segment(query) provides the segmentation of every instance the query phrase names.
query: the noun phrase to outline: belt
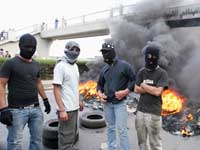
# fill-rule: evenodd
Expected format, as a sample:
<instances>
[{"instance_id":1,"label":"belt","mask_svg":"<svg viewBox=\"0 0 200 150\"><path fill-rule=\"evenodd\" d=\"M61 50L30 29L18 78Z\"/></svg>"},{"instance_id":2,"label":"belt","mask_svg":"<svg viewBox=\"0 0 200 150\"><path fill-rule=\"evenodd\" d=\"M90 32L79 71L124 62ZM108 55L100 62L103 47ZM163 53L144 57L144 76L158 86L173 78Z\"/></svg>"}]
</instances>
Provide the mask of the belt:
<instances>
[{"instance_id":1,"label":"belt","mask_svg":"<svg viewBox=\"0 0 200 150\"><path fill-rule=\"evenodd\" d=\"M27 105L29 106L9 106L9 108L17 109L21 109L32 108L40 106L39 105L39 103L34 103L36 104Z\"/></svg>"}]
</instances>

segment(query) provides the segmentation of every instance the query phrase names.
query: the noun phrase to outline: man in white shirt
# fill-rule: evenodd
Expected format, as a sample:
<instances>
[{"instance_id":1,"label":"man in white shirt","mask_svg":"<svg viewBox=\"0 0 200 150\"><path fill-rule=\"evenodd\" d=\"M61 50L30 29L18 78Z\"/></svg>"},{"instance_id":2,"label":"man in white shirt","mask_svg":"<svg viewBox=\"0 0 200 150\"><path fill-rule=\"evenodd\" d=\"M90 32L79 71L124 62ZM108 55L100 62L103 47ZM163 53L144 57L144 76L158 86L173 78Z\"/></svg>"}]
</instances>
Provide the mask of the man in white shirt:
<instances>
[{"instance_id":1,"label":"man in white shirt","mask_svg":"<svg viewBox=\"0 0 200 150\"><path fill-rule=\"evenodd\" d=\"M79 101L79 93L78 89L79 85L79 72L78 67L76 63L78 57L80 53L80 49L78 43L74 42L75 41L71 41L66 44L64 52L66 54L59 60L54 69L53 81L54 93L55 97L58 107L58 117L59 121L58 138L58 142L59 150L78 150L78 147L76 141L76 135L78 130L77 128L78 114L79 106L81 110L82 108L83 110L83 105L81 101Z\"/></svg>"}]
</instances>

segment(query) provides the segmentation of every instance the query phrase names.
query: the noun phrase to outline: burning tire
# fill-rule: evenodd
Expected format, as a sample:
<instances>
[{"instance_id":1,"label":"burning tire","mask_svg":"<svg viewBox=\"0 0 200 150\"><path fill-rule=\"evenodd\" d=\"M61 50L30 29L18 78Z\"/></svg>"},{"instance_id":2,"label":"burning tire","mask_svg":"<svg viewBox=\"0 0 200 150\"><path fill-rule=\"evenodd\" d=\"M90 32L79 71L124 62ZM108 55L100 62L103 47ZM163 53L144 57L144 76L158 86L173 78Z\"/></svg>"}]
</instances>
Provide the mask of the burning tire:
<instances>
[{"instance_id":1,"label":"burning tire","mask_svg":"<svg viewBox=\"0 0 200 150\"><path fill-rule=\"evenodd\" d=\"M94 129L97 128L101 128L106 126L104 114L103 116L103 113L91 112L86 112L81 116L80 117L80 124L85 127L88 128Z\"/></svg>"}]
</instances>

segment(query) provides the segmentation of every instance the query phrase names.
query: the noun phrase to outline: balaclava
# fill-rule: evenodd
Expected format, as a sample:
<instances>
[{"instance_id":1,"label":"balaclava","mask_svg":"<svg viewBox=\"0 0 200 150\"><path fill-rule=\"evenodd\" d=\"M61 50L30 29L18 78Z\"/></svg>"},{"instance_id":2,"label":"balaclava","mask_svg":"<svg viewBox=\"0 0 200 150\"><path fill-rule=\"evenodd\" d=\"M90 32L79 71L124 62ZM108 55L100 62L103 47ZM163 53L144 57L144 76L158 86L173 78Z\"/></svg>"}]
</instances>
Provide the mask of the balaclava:
<instances>
[{"instance_id":1,"label":"balaclava","mask_svg":"<svg viewBox=\"0 0 200 150\"><path fill-rule=\"evenodd\" d=\"M155 70L158 65L159 53L159 49L154 47L147 47L144 52L145 56L145 66L148 70L152 71Z\"/></svg>"},{"instance_id":2,"label":"balaclava","mask_svg":"<svg viewBox=\"0 0 200 150\"><path fill-rule=\"evenodd\" d=\"M66 60L71 64L74 64L77 60L78 57L80 53L80 49L79 44L74 41L71 41L67 42L67 43L65 47L65 50L64 51ZM76 51L72 50L75 48L74 47L78 50Z\"/></svg>"},{"instance_id":3,"label":"balaclava","mask_svg":"<svg viewBox=\"0 0 200 150\"><path fill-rule=\"evenodd\" d=\"M114 45L111 43L104 43L103 42L102 47L101 51L104 59L104 63L105 62L110 65L113 63L115 56L116 58L115 48L114 50Z\"/></svg>"},{"instance_id":4,"label":"balaclava","mask_svg":"<svg viewBox=\"0 0 200 150\"><path fill-rule=\"evenodd\" d=\"M19 44L20 52L20 56L26 59L31 59L34 54L36 50L37 42L34 36L33 36L29 34L24 34L24 35L20 37Z\"/></svg>"}]
</instances>

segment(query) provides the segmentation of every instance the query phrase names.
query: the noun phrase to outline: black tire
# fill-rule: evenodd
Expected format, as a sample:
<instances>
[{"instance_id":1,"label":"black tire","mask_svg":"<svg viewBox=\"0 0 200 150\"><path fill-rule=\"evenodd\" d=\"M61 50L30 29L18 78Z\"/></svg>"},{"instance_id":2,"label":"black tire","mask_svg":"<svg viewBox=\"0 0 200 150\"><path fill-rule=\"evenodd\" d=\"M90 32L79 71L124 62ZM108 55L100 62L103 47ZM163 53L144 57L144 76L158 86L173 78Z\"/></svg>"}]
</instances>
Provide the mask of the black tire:
<instances>
[{"instance_id":1,"label":"black tire","mask_svg":"<svg viewBox=\"0 0 200 150\"><path fill-rule=\"evenodd\" d=\"M99 112L86 112L81 116L80 117L80 124L85 127L88 128L94 129L99 128L105 127L106 126L104 114Z\"/></svg>"},{"instance_id":2,"label":"black tire","mask_svg":"<svg viewBox=\"0 0 200 150\"><path fill-rule=\"evenodd\" d=\"M54 149L58 149L58 139L56 140L52 140L43 138L43 145L48 148Z\"/></svg>"},{"instance_id":3,"label":"black tire","mask_svg":"<svg viewBox=\"0 0 200 150\"><path fill-rule=\"evenodd\" d=\"M45 139L54 140L58 140L58 119L51 119L46 122L45 123L43 129L43 138Z\"/></svg>"}]
</instances>

